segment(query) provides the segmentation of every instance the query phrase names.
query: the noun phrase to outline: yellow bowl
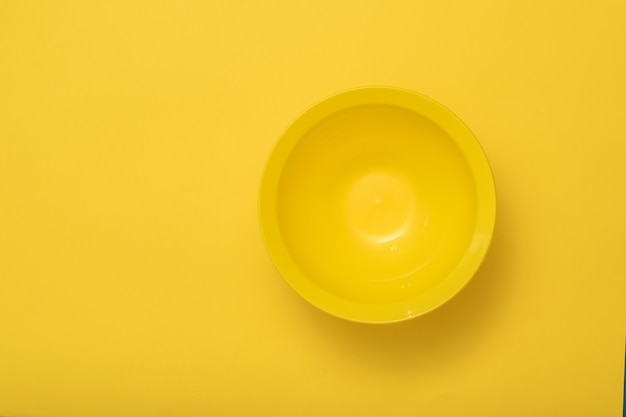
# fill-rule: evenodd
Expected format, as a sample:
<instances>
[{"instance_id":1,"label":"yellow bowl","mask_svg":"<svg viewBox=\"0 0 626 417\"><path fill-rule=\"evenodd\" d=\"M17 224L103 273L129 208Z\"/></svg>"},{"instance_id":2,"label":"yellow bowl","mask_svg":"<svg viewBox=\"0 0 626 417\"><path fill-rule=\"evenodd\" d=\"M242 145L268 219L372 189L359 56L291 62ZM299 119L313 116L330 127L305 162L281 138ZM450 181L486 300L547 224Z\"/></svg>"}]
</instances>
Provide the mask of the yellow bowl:
<instances>
[{"instance_id":1,"label":"yellow bowl","mask_svg":"<svg viewBox=\"0 0 626 417\"><path fill-rule=\"evenodd\" d=\"M493 177L486 157L471 131L449 110L425 96L397 88L372 87L350 90L327 98L301 115L280 138L267 163L260 187L259 214L261 230L269 255L283 277L300 295L319 308L335 316L359 322L395 322L418 316L438 307L456 294L472 277L486 254L494 226L496 201Z\"/></svg>"}]
</instances>

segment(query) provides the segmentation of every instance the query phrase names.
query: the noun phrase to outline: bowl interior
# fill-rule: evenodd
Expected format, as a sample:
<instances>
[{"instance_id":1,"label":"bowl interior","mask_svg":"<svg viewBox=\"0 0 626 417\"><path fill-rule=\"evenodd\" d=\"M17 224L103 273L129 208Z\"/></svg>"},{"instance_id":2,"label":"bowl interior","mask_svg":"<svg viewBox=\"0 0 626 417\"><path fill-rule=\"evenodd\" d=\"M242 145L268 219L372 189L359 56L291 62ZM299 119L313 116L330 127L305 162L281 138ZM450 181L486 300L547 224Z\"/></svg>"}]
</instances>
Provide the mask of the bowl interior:
<instances>
[{"instance_id":1,"label":"bowl interior","mask_svg":"<svg viewBox=\"0 0 626 417\"><path fill-rule=\"evenodd\" d=\"M401 100L379 99L362 100L337 106L319 104L311 119L287 133L280 143L288 142L279 159L273 155L269 162L281 165L271 186L274 212L271 237L265 236L271 256L288 282L310 302L333 314L356 321L395 321L416 316L439 305L461 288L469 279L484 255L491 231L480 227L480 210L486 206L481 199L480 169L472 157L479 156L479 167L489 169L483 154L469 130L445 109L421 96L413 95L413 100L422 101L451 116L455 123L451 126L429 113L407 105ZM460 140L457 136L459 132L471 135ZM271 246L280 246L280 251L272 250ZM397 91L402 96L409 93Z\"/></svg>"}]
</instances>

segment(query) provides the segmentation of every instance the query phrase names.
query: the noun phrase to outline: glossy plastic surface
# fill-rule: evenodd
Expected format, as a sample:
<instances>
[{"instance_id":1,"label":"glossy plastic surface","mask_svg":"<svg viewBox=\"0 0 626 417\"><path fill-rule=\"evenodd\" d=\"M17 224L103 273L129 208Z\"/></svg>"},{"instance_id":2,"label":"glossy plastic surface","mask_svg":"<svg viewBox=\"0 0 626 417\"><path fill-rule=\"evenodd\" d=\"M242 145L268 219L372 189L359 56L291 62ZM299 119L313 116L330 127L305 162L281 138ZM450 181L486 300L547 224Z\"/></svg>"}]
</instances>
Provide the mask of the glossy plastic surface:
<instances>
[{"instance_id":1,"label":"glossy plastic surface","mask_svg":"<svg viewBox=\"0 0 626 417\"><path fill-rule=\"evenodd\" d=\"M297 292L319 308L339 317L362 322L388 322L404 320L426 313L449 299L469 281L485 255L492 235L495 217L495 194L493 178L486 157L469 129L451 112L436 102L419 94L394 88L371 87L351 90L328 98L304 113L283 135L268 161L260 192L260 223L268 251L283 276Z\"/></svg>"}]
</instances>

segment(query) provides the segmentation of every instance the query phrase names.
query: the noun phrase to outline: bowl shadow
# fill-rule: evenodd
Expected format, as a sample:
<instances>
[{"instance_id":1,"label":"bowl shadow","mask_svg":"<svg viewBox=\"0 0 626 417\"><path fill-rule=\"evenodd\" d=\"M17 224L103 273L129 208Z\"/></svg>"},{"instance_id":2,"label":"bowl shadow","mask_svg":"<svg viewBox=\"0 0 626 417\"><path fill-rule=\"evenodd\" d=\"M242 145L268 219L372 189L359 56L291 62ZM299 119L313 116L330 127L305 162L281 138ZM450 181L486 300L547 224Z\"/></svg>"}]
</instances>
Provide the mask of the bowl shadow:
<instances>
[{"instance_id":1,"label":"bowl shadow","mask_svg":"<svg viewBox=\"0 0 626 417\"><path fill-rule=\"evenodd\" d=\"M471 355L490 335L494 331L510 293L506 278L512 255L511 242L507 230L511 220L506 204L498 194L498 216L488 254L473 278L456 296L440 307L424 315L404 322L388 324L366 324L347 321L323 312L303 301L301 305L303 318L317 337L326 339L331 347L347 354L365 366L378 367L387 371L406 372L424 371L452 365L455 361Z\"/></svg>"}]
</instances>

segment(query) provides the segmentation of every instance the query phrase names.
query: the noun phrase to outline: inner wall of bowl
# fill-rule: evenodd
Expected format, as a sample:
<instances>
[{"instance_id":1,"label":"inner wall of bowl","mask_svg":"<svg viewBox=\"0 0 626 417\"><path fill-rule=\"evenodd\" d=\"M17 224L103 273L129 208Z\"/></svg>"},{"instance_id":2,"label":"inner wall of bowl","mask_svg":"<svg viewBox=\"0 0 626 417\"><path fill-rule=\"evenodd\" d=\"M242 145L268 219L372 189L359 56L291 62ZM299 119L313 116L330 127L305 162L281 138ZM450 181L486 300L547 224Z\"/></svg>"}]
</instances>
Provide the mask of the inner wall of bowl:
<instances>
[{"instance_id":1,"label":"inner wall of bowl","mask_svg":"<svg viewBox=\"0 0 626 417\"><path fill-rule=\"evenodd\" d=\"M327 291L354 301L372 303L397 301L422 294L442 283L451 272L455 270L468 248L474 232L477 201L472 173L461 151L447 134L430 120L409 110L387 105L373 104L350 108L326 118L309 131L292 151L284 167L278 189L277 210L281 234L293 258L306 277Z\"/></svg>"}]
</instances>

